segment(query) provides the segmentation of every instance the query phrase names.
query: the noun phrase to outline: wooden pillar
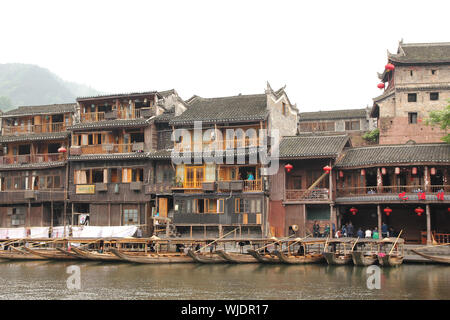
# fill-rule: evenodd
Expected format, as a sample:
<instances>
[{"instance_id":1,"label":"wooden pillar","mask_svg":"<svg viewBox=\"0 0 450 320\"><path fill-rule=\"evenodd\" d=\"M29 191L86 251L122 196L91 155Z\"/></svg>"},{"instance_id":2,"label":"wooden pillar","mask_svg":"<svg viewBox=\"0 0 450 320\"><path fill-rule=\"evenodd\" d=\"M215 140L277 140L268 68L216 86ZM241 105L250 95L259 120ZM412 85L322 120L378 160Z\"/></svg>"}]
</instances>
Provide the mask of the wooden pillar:
<instances>
[{"instance_id":1,"label":"wooden pillar","mask_svg":"<svg viewBox=\"0 0 450 320\"><path fill-rule=\"evenodd\" d=\"M430 206L428 203L426 206L426 217L427 235L427 245L431 245L432 244L431 231L431 217Z\"/></svg>"},{"instance_id":2,"label":"wooden pillar","mask_svg":"<svg viewBox=\"0 0 450 320\"><path fill-rule=\"evenodd\" d=\"M305 237L306 235L306 204L302 204L303 210L303 224L302 228L303 232L301 233L301 237Z\"/></svg>"},{"instance_id":3,"label":"wooden pillar","mask_svg":"<svg viewBox=\"0 0 450 320\"><path fill-rule=\"evenodd\" d=\"M336 229L337 227L337 219L336 210L337 210L334 204L330 204L330 237L332 238L336 237L335 236L333 232L333 223L335 226Z\"/></svg>"},{"instance_id":4,"label":"wooden pillar","mask_svg":"<svg viewBox=\"0 0 450 320\"><path fill-rule=\"evenodd\" d=\"M25 224L28 225L28 227L31 227L31 200L28 201L28 207L27 212L28 220L27 218L28 222Z\"/></svg>"},{"instance_id":5,"label":"wooden pillar","mask_svg":"<svg viewBox=\"0 0 450 320\"><path fill-rule=\"evenodd\" d=\"M45 226L43 224L44 217L43 202L41 202L41 227Z\"/></svg>"},{"instance_id":6,"label":"wooden pillar","mask_svg":"<svg viewBox=\"0 0 450 320\"><path fill-rule=\"evenodd\" d=\"M334 171L332 170L329 174L329 200L332 201L333 201L334 192L333 188L334 189L333 177ZM329 165L332 169L332 161L330 159Z\"/></svg>"},{"instance_id":7,"label":"wooden pillar","mask_svg":"<svg viewBox=\"0 0 450 320\"><path fill-rule=\"evenodd\" d=\"M66 216L67 206L67 202L68 201L64 200L63 216L64 232L64 236L66 236Z\"/></svg>"},{"instance_id":8,"label":"wooden pillar","mask_svg":"<svg viewBox=\"0 0 450 320\"><path fill-rule=\"evenodd\" d=\"M72 228L74 225L74 204L72 201L71 207L72 211L71 209L71 214ZM78 226L78 223L77 224Z\"/></svg>"},{"instance_id":9,"label":"wooden pillar","mask_svg":"<svg viewBox=\"0 0 450 320\"><path fill-rule=\"evenodd\" d=\"M53 228L54 225L53 224L54 213L53 210L53 201L51 201L51 227Z\"/></svg>"},{"instance_id":10,"label":"wooden pillar","mask_svg":"<svg viewBox=\"0 0 450 320\"><path fill-rule=\"evenodd\" d=\"M111 226L111 203L108 203L108 225ZM146 207L147 209L147 206Z\"/></svg>"},{"instance_id":11,"label":"wooden pillar","mask_svg":"<svg viewBox=\"0 0 450 320\"><path fill-rule=\"evenodd\" d=\"M381 170L378 166L377 171L377 193L382 193L383 188L383 184Z\"/></svg>"},{"instance_id":12,"label":"wooden pillar","mask_svg":"<svg viewBox=\"0 0 450 320\"><path fill-rule=\"evenodd\" d=\"M424 168L424 192L429 192L431 191L430 184L430 173L429 168L430 167L426 166Z\"/></svg>"},{"instance_id":13,"label":"wooden pillar","mask_svg":"<svg viewBox=\"0 0 450 320\"><path fill-rule=\"evenodd\" d=\"M378 231L381 236L382 217L381 210L381 209L380 205L378 203L377 208L378 224ZM380 238L381 240L381 237Z\"/></svg>"}]
</instances>

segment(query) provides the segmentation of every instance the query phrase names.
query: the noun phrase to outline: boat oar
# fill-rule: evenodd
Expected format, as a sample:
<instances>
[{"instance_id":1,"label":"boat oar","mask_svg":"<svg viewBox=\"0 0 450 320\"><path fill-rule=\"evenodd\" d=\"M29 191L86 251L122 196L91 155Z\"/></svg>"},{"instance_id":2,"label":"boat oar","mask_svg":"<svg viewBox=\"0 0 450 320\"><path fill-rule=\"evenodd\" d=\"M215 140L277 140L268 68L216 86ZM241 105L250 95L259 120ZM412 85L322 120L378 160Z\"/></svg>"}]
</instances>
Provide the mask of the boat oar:
<instances>
[{"instance_id":1,"label":"boat oar","mask_svg":"<svg viewBox=\"0 0 450 320\"><path fill-rule=\"evenodd\" d=\"M275 242L281 242L290 238L296 234L294 234L290 236L283 239L279 240L275 238L276 240L271 239ZM273 245L273 243L270 243L262 247L257 249L256 251L259 251L271 245Z\"/></svg>"},{"instance_id":2,"label":"boat oar","mask_svg":"<svg viewBox=\"0 0 450 320\"><path fill-rule=\"evenodd\" d=\"M226 234L221 237L220 237L204 246L195 251L194 253L196 253L207 247L221 239L234 232L239 228L235 228L235 229Z\"/></svg>"},{"instance_id":3,"label":"boat oar","mask_svg":"<svg viewBox=\"0 0 450 320\"><path fill-rule=\"evenodd\" d=\"M419 250L419 249L435 247L442 246L450 245L450 243L444 243L446 244L431 245L424 246L416 248L415 249L415 250Z\"/></svg>"},{"instance_id":4,"label":"boat oar","mask_svg":"<svg viewBox=\"0 0 450 320\"><path fill-rule=\"evenodd\" d=\"M359 239L359 237L358 237L352 247L351 253L352 252L353 252L356 245Z\"/></svg>"},{"instance_id":5,"label":"boat oar","mask_svg":"<svg viewBox=\"0 0 450 320\"><path fill-rule=\"evenodd\" d=\"M401 230L398 236L391 249L389 253L390 256L393 250L394 250L395 246L401 235L403 230Z\"/></svg>"},{"instance_id":6,"label":"boat oar","mask_svg":"<svg viewBox=\"0 0 450 320\"><path fill-rule=\"evenodd\" d=\"M289 244L287 248L288 248L293 245L304 240L305 239L309 237L309 235L305 236L307 237L301 238L297 240L293 239L296 240L290 244Z\"/></svg>"}]
</instances>

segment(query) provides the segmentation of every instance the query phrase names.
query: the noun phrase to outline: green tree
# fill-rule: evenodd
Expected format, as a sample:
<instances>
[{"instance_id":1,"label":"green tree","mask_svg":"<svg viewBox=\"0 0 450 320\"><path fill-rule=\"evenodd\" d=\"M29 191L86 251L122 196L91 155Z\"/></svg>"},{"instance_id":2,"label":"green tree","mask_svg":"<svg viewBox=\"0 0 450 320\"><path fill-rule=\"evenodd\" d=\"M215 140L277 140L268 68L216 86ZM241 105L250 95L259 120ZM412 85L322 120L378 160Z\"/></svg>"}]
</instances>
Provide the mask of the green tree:
<instances>
[{"instance_id":1,"label":"green tree","mask_svg":"<svg viewBox=\"0 0 450 320\"><path fill-rule=\"evenodd\" d=\"M450 126L450 100L448 105L442 110L430 112L430 117L431 118L427 119L426 124L429 125L438 126L447 133L447 131ZM450 134L446 134L445 136L440 139L444 141L444 142L449 143L450 143Z\"/></svg>"}]
</instances>

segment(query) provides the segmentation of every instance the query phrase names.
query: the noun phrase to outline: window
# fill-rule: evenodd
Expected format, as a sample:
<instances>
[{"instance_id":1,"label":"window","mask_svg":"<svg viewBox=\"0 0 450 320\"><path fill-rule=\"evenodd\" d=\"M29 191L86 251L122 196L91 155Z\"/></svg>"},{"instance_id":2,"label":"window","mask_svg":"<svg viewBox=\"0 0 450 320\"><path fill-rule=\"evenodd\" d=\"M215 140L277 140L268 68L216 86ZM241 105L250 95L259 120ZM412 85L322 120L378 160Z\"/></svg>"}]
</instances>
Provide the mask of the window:
<instances>
[{"instance_id":1,"label":"window","mask_svg":"<svg viewBox=\"0 0 450 320\"><path fill-rule=\"evenodd\" d=\"M415 112L411 112L409 113L408 114L408 120L409 124L417 124L417 113Z\"/></svg>"},{"instance_id":2,"label":"window","mask_svg":"<svg viewBox=\"0 0 450 320\"><path fill-rule=\"evenodd\" d=\"M430 100L435 101L435 100L439 100L439 93L437 92L431 92L430 95Z\"/></svg>"},{"instance_id":3,"label":"window","mask_svg":"<svg viewBox=\"0 0 450 320\"><path fill-rule=\"evenodd\" d=\"M123 224L126 225L133 225L138 224L138 210L136 209L125 209L123 213Z\"/></svg>"},{"instance_id":4,"label":"window","mask_svg":"<svg viewBox=\"0 0 450 320\"><path fill-rule=\"evenodd\" d=\"M205 213L223 213L224 211L224 199L205 199Z\"/></svg>"},{"instance_id":5,"label":"window","mask_svg":"<svg viewBox=\"0 0 450 320\"><path fill-rule=\"evenodd\" d=\"M408 102L417 102L417 94L415 93L409 93L408 96Z\"/></svg>"},{"instance_id":6,"label":"window","mask_svg":"<svg viewBox=\"0 0 450 320\"><path fill-rule=\"evenodd\" d=\"M345 124L345 130L360 130L360 121L358 120L354 121L346 121Z\"/></svg>"},{"instance_id":7,"label":"window","mask_svg":"<svg viewBox=\"0 0 450 320\"><path fill-rule=\"evenodd\" d=\"M413 74L413 70L410 70L410 75L412 78Z\"/></svg>"},{"instance_id":8,"label":"window","mask_svg":"<svg viewBox=\"0 0 450 320\"><path fill-rule=\"evenodd\" d=\"M432 75L436 75L437 74L437 70L433 69L432 68L431 73Z\"/></svg>"},{"instance_id":9,"label":"window","mask_svg":"<svg viewBox=\"0 0 450 320\"><path fill-rule=\"evenodd\" d=\"M235 212L238 213L242 211L240 210L241 208L240 200L242 199L239 198L235 198Z\"/></svg>"},{"instance_id":10,"label":"window","mask_svg":"<svg viewBox=\"0 0 450 320\"><path fill-rule=\"evenodd\" d=\"M116 183L120 182L119 174L119 170L121 169L113 168L111 170L111 183Z\"/></svg>"},{"instance_id":11,"label":"window","mask_svg":"<svg viewBox=\"0 0 450 320\"><path fill-rule=\"evenodd\" d=\"M286 103L282 102L282 114L285 115L286 115Z\"/></svg>"}]
</instances>

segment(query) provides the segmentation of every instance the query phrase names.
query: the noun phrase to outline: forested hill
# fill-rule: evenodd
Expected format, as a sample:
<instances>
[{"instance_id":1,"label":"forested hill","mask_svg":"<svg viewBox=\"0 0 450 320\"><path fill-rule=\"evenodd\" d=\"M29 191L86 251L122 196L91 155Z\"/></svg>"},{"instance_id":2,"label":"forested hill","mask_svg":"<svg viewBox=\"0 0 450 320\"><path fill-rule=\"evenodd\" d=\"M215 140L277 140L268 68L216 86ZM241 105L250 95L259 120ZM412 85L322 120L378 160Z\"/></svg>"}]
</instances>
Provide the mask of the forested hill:
<instances>
[{"instance_id":1,"label":"forested hill","mask_svg":"<svg viewBox=\"0 0 450 320\"><path fill-rule=\"evenodd\" d=\"M0 64L0 110L5 111L18 106L53 104L74 102L76 97L97 95L99 92L85 85L66 81L56 75L48 70L35 65L25 64Z\"/></svg>"}]
</instances>

